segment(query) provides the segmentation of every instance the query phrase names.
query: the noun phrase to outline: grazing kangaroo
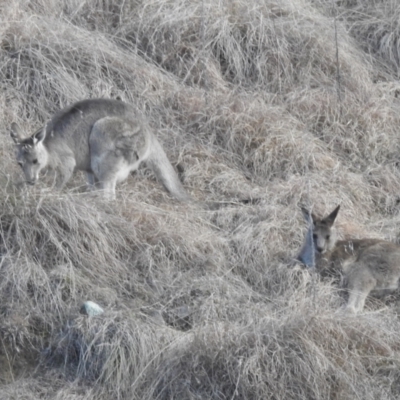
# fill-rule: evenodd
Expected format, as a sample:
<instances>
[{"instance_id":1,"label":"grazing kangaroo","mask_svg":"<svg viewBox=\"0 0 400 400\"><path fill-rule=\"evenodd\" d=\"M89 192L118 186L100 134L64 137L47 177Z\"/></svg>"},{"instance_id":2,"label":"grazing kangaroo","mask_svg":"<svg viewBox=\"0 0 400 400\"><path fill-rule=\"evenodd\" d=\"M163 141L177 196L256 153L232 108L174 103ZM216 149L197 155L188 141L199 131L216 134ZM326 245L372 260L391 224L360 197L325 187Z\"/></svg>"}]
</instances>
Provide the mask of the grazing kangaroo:
<instances>
[{"instance_id":1,"label":"grazing kangaroo","mask_svg":"<svg viewBox=\"0 0 400 400\"><path fill-rule=\"evenodd\" d=\"M56 187L61 189L71 177L75 169L85 171L89 185L104 190L106 197L114 199L116 183L126 179L131 171L136 170L142 162L146 162L169 192L180 201L190 201L190 197L184 189L174 169L168 159L161 145L146 122L135 111L133 107L121 101L108 99L88 99L73 104L57 112L45 126L28 138L24 138L17 124L13 123L11 127L11 136L17 145L17 160L24 172L27 183L33 185L38 181L40 171L48 167L57 171Z\"/></svg>"},{"instance_id":2,"label":"grazing kangaroo","mask_svg":"<svg viewBox=\"0 0 400 400\"><path fill-rule=\"evenodd\" d=\"M335 229L333 225L339 211L339 205L326 217L321 219L312 214L312 243L316 268L322 274L338 273L343 275L349 295L346 310L355 313L363 310L366 298L370 294L384 294L389 293L397 289L400 276L400 246L388 241L377 239L363 239L341 240L337 241ZM304 246L298 258L303 262ZM305 215L309 215L308 211L302 210Z\"/></svg>"}]
</instances>

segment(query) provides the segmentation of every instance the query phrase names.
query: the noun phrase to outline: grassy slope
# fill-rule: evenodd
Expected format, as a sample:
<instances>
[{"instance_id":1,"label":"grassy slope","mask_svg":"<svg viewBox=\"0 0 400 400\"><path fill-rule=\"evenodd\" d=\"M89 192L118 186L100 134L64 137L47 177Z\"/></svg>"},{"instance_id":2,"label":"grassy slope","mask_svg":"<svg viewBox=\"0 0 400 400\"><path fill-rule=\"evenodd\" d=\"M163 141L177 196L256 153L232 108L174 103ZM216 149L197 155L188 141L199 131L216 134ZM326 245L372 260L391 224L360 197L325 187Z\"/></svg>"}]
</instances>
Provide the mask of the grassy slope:
<instances>
[{"instance_id":1,"label":"grassy slope","mask_svg":"<svg viewBox=\"0 0 400 400\"><path fill-rule=\"evenodd\" d=\"M110 0L0 0L0 122L4 139L0 145L0 255L0 399L247 399L396 399L400 383L400 323L395 304L377 313L383 304L371 300L364 315L346 317L336 311L343 301L335 286L288 264L303 240L304 225L298 205L311 203L317 213L326 213L339 203L343 204L338 223L343 236L398 238L400 177L398 168L400 112L399 91L400 9L395 1L339 1L333 10L331 0L219 0L138 0L134 1ZM119 187L118 200L110 204L80 189L84 178L78 174L65 193L53 193L46 184L27 190L13 158L8 126L15 120L30 133L61 107L85 97L119 97L135 105L147 116L173 163L181 167L184 186L198 201L260 199L256 204L227 206L217 211L204 211L195 206L176 204L145 167ZM90 319L79 314L80 303L90 298L107 309L103 316ZM337 12L340 84L337 80L334 18Z\"/></svg>"}]
</instances>

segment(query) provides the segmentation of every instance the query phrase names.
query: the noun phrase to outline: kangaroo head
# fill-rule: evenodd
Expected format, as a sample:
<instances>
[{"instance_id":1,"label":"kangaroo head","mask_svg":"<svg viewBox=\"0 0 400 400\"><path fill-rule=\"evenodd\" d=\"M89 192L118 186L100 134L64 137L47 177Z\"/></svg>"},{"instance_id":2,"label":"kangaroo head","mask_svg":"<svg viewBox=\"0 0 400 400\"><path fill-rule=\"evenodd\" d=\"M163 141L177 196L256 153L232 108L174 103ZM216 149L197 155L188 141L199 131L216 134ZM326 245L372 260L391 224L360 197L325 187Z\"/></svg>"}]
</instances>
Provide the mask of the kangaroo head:
<instances>
[{"instance_id":1,"label":"kangaroo head","mask_svg":"<svg viewBox=\"0 0 400 400\"><path fill-rule=\"evenodd\" d=\"M311 214L313 225L313 241L315 252L322 254L330 250L335 246L336 240L336 233L335 229L333 225L339 211L341 205L339 205L327 216L321 219L317 218L314 214Z\"/></svg>"},{"instance_id":2,"label":"kangaroo head","mask_svg":"<svg viewBox=\"0 0 400 400\"><path fill-rule=\"evenodd\" d=\"M11 128L11 136L16 144L17 145L16 154L17 161L24 173L26 181L29 184L34 185L38 179L40 171L48 164L48 153L43 143L46 133L45 129L41 129L31 136L27 138L24 138L20 128L16 123L12 123Z\"/></svg>"}]
</instances>

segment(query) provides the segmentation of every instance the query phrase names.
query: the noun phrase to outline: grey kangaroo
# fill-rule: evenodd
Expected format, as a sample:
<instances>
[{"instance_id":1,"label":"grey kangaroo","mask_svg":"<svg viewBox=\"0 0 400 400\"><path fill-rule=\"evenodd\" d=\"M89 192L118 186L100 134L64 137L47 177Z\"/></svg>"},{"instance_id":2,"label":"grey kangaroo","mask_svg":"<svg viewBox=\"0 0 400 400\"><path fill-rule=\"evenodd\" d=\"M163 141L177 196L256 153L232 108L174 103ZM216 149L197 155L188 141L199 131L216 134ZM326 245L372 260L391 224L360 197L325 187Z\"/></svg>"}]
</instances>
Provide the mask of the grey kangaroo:
<instances>
[{"instance_id":1,"label":"grey kangaroo","mask_svg":"<svg viewBox=\"0 0 400 400\"><path fill-rule=\"evenodd\" d=\"M337 240L334 223L341 206L337 206L329 215L323 218L318 218L311 213L312 225L312 243L316 268L322 274L338 273L343 275L349 295L346 310L355 313L363 310L366 298L371 294L380 295L392 292L397 289L400 276L400 246L388 241L377 239L365 239ZM306 243L300 254L299 259L304 262L305 247L311 245ZM308 211L303 209L303 214L309 215Z\"/></svg>"},{"instance_id":2,"label":"grey kangaroo","mask_svg":"<svg viewBox=\"0 0 400 400\"><path fill-rule=\"evenodd\" d=\"M24 173L27 183L32 185L36 183L42 170L49 167L57 172L56 187L61 189L71 177L75 170L81 170L86 172L89 185L104 190L105 196L114 200L116 183L126 179L131 171L136 170L142 162L146 162L169 192L180 201L190 201L190 197L186 192L160 144L149 126L130 105L118 100L104 99L88 99L73 104L57 112L45 126L28 138L24 138L16 122L11 125L11 136L17 146L17 160Z\"/></svg>"}]
</instances>

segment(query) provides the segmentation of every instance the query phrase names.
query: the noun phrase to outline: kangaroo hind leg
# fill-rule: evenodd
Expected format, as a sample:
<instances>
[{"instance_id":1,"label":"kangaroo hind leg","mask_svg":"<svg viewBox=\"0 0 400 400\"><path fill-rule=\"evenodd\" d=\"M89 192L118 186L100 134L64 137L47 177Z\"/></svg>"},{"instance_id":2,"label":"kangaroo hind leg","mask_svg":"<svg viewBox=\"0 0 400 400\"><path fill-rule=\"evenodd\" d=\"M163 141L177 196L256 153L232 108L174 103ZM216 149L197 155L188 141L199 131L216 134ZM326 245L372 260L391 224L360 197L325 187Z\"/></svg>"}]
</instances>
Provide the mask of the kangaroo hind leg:
<instances>
[{"instance_id":1,"label":"kangaroo hind leg","mask_svg":"<svg viewBox=\"0 0 400 400\"><path fill-rule=\"evenodd\" d=\"M111 151L105 151L105 152L93 155L91 159L91 169L92 167L94 181L96 182L96 187L104 192L105 197L110 200L115 200L115 193L116 185L119 180L118 178L121 170L121 159L115 156L115 154Z\"/></svg>"},{"instance_id":2,"label":"kangaroo hind leg","mask_svg":"<svg viewBox=\"0 0 400 400\"><path fill-rule=\"evenodd\" d=\"M353 269L350 274L346 277L348 284L347 286L349 294L348 302L346 306L346 311L350 312L355 313L362 311L364 307L366 299L370 293L375 287L377 282L375 278L371 275L367 267L365 267L362 265L355 265Z\"/></svg>"},{"instance_id":3,"label":"kangaroo hind leg","mask_svg":"<svg viewBox=\"0 0 400 400\"><path fill-rule=\"evenodd\" d=\"M116 180L111 178L107 178L109 179L104 179L99 181L99 186L100 190L102 190L106 199L111 200L115 200L116 196Z\"/></svg>"},{"instance_id":4,"label":"kangaroo hind leg","mask_svg":"<svg viewBox=\"0 0 400 400\"><path fill-rule=\"evenodd\" d=\"M86 172L87 184L87 188L90 192L90 190L94 190L98 187L99 183L99 182L95 174L91 172Z\"/></svg>"},{"instance_id":5,"label":"kangaroo hind leg","mask_svg":"<svg viewBox=\"0 0 400 400\"><path fill-rule=\"evenodd\" d=\"M365 303L367 297L369 293L362 291L357 290L353 290L349 292L349 295L348 302L345 308L346 312L352 313L355 314L363 310Z\"/></svg>"},{"instance_id":6,"label":"kangaroo hind leg","mask_svg":"<svg viewBox=\"0 0 400 400\"><path fill-rule=\"evenodd\" d=\"M90 145L91 167L93 173L98 181L98 185L100 189L104 190L106 197L113 199L115 198L115 188L117 183L126 179L130 172L138 168L141 160L138 154L143 151L142 147L146 144L139 128L131 122L119 117L106 117L97 121L93 126L89 141Z\"/></svg>"}]
</instances>

